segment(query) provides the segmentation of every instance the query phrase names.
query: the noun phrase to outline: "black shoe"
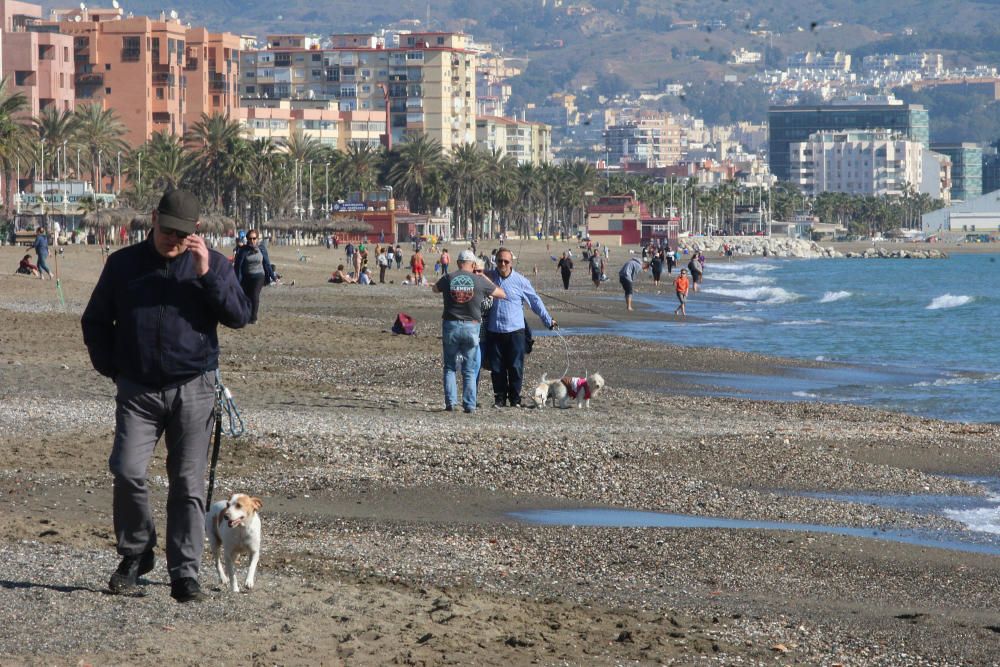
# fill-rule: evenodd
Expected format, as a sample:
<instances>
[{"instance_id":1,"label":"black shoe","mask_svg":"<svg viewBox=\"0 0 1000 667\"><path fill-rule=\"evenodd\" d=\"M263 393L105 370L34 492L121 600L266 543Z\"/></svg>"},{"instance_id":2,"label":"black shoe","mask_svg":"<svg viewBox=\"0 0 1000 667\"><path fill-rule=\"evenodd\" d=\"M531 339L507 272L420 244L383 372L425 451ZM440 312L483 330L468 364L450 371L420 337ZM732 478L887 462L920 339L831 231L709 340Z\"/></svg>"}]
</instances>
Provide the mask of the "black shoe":
<instances>
[{"instance_id":1,"label":"black shoe","mask_svg":"<svg viewBox=\"0 0 1000 667\"><path fill-rule=\"evenodd\" d=\"M447 405L446 404L445 411L450 412L454 411L453 410L453 406L451 405Z\"/></svg>"},{"instance_id":2,"label":"black shoe","mask_svg":"<svg viewBox=\"0 0 1000 667\"><path fill-rule=\"evenodd\" d=\"M196 579L189 577L185 577L171 582L171 597L180 603L195 602L200 602L206 600L208 596L202 591Z\"/></svg>"},{"instance_id":3,"label":"black shoe","mask_svg":"<svg viewBox=\"0 0 1000 667\"><path fill-rule=\"evenodd\" d=\"M151 550L142 554L123 557L116 571L111 577L109 583L109 590L115 594L126 594L136 590L138 577L153 570L155 563L155 553Z\"/></svg>"},{"instance_id":4,"label":"black shoe","mask_svg":"<svg viewBox=\"0 0 1000 667\"><path fill-rule=\"evenodd\" d=\"M493 407L497 409L505 407L505 403L502 401L495 401L493 405Z\"/></svg>"},{"instance_id":5,"label":"black shoe","mask_svg":"<svg viewBox=\"0 0 1000 667\"><path fill-rule=\"evenodd\" d=\"M467 414L471 414L475 412L475 408L465 407L463 407L463 412Z\"/></svg>"}]
</instances>

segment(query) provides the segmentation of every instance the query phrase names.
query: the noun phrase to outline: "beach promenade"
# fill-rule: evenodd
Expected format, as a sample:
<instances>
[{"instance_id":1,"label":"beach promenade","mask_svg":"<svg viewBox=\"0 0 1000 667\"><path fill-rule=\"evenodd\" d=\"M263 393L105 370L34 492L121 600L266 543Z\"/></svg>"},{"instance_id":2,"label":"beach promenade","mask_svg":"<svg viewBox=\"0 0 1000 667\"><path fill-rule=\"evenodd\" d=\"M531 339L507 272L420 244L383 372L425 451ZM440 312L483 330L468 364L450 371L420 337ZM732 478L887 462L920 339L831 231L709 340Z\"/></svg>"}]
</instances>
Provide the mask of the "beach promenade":
<instances>
[{"instance_id":1,"label":"beach promenade","mask_svg":"<svg viewBox=\"0 0 1000 667\"><path fill-rule=\"evenodd\" d=\"M162 557L139 598L112 597L104 591L115 565L108 458L114 424L113 386L90 368L78 320L102 265L99 248L74 246L57 260L65 307L52 282L12 275L23 249L0 246L0 370L0 641L0 664L432 665L625 664L992 665L1000 659L1000 557L862 537L789 531L543 526L516 521L509 513L539 509L618 508L724 518L805 523L870 529L958 530L944 518L805 495L814 491L967 495L979 490L956 477L1000 472L999 426L940 422L860 407L690 396L661 369L765 374L780 366L817 364L715 349L688 349L587 332L615 320L653 318L652 311L626 313L617 274L627 251L613 249L603 289L594 290L576 244L517 240L509 244L564 333L539 337L525 365L526 391L544 374L601 372L608 385L587 410L490 409L488 377L480 382L481 409L472 415L445 412L441 384L440 298L427 287L402 286L405 269L388 272L393 285L327 285L344 251L316 248L270 247L283 284L263 290L260 323L239 331L221 330L221 372L247 423L244 437L223 439L214 498L242 491L262 498L263 548L254 593L235 595L220 590L206 556L200 577L212 598L199 606L172 602ZM150 469L153 505L162 523L166 491L162 444ZM576 256L571 288L564 291L552 257L571 247ZM399 311L416 317L417 336L394 336L389 329ZM637 285L648 296L649 277Z\"/></svg>"}]
</instances>

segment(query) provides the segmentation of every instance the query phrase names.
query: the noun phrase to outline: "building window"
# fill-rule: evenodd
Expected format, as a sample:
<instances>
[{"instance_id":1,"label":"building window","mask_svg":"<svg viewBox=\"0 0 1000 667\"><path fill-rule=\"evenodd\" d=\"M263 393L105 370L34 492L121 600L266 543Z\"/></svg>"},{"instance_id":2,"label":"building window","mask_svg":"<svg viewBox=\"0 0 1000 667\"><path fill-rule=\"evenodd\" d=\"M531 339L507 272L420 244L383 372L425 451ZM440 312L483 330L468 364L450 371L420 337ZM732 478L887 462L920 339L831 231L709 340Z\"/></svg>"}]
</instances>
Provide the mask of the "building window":
<instances>
[{"instance_id":1,"label":"building window","mask_svg":"<svg viewBox=\"0 0 1000 667\"><path fill-rule=\"evenodd\" d=\"M122 38L122 47L121 60L124 62L136 62L140 61L141 47L140 37L136 36L126 36Z\"/></svg>"},{"instance_id":2,"label":"building window","mask_svg":"<svg viewBox=\"0 0 1000 667\"><path fill-rule=\"evenodd\" d=\"M106 87L105 89L105 93L106 95L110 95L112 90L110 87Z\"/></svg>"},{"instance_id":3,"label":"building window","mask_svg":"<svg viewBox=\"0 0 1000 667\"><path fill-rule=\"evenodd\" d=\"M159 101L160 100L164 99L164 89L162 88L156 88L156 97Z\"/></svg>"},{"instance_id":4,"label":"building window","mask_svg":"<svg viewBox=\"0 0 1000 667\"><path fill-rule=\"evenodd\" d=\"M219 106L220 104L220 96L218 95L213 95L212 100L213 107L214 106Z\"/></svg>"},{"instance_id":5,"label":"building window","mask_svg":"<svg viewBox=\"0 0 1000 667\"><path fill-rule=\"evenodd\" d=\"M105 65L105 69L106 71L110 71L111 69L111 65L110 63L106 63Z\"/></svg>"}]
</instances>

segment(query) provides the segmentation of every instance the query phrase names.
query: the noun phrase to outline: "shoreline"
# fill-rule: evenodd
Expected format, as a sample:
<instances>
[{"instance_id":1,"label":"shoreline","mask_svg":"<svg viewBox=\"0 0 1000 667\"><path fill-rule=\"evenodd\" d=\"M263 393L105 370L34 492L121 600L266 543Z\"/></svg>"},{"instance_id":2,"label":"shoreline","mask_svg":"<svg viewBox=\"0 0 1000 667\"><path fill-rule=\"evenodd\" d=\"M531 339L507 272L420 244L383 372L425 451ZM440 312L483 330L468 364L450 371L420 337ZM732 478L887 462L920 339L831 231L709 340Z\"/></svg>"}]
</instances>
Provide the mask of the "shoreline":
<instances>
[{"instance_id":1,"label":"shoreline","mask_svg":"<svg viewBox=\"0 0 1000 667\"><path fill-rule=\"evenodd\" d=\"M178 606L168 598L161 558L142 598L119 598L101 593L115 564L107 458L113 426L113 388L91 370L79 337L79 313L100 268L100 255L70 249L60 264L68 311L60 311L52 283L0 276L0 418L8 427L0 438L0 491L7 500L0 549L8 565L0 605L11 621L0 632L0 662L188 663L383 664L390 661L471 664L582 664L736 662L879 664L989 664L995 661L998 558L839 536L741 530L538 527L506 520L509 509L592 506L865 527L955 527L949 521L895 509L778 494L774 490L967 494L976 488L950 475L999 470L998 425L949 423L857 406L686 396L649 367L767 372L786 360L720 349L684 348L602 334L566 335L572 362L602 372L609 384L588 410L480 410L468 416L443 411L440 368L440 296L398 284L369 287L324 284L341 253L319 249L308 262L296 262L294 246L270 250L287 284L264 290L260 325L222 333L222 372L247 422L247 436L224 440L216 493L244 491L263 496L264 552L254 594L231 596L215 589L204 606ZM566 303L550 309L565 330L625 315L616 282L597 299L578 268ZM539 336L526 364L526 380L563 369L568 349L554 336ZM163 447L149 470L158 524L164 507ZM514 244L523 265L552 266L543 243ZM400 310L416 316L418 336L394 336L387 331ZM533 278L540 290L563 298L554 268ZM205 563L201 581L214 589L215 575Z\"/></svg>"}]
</instances>

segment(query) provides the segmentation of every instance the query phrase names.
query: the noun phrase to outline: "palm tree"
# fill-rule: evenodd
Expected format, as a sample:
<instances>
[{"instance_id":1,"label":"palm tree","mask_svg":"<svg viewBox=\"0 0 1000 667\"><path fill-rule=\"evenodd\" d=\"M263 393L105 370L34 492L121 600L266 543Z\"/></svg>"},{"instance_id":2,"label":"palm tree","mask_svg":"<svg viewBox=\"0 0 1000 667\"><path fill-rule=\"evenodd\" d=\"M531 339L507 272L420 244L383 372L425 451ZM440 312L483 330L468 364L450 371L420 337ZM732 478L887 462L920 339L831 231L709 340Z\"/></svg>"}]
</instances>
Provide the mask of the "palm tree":
<instances>
[{"instance_id":1,"label":"palm tree","mask_svg":"<svg viewBox=\"0 0 1000 667\"><path fill-rule=\"evenodd\" d=\"M585 221L587 192L595 191L600 178L593 165L583 160L575 160L564 167L568 176L570 190L569 194L572 210L577 213L577 226L582 229L585 225Z\"/></svg>"},{"instance_id":2,"label":"palm tree","mask_svg":"<svg viewBox=\"0 0 1000 667\"><path fill-rule=\"evenodd\" d=\"M477 236L477 225L475 219L475 211L477 196L483 184L484 168L483 150L473 143L465 143L453 147L449 172L449 179L453 188L450 199L455 216L456 234L460 239L470 236Z\"/></svg>"},{"instance_id":3,"label":"palm tree","mask_svg":"<svg viewBox=\"0 0 1000 667\"><path fill-rule=\"evenodd\" d=\"M24 122L19 119L28 105L28 100L22 93L9 91L7 78L3 76L0 80L0 169L4 182L4 200L5 212L9 216L12 199L11 174L17 171L16 166L22 157L27 158L25 164L30 164L28 134Z\"/></svg>"},{"instance_id":4,"label":"palm tree","mask_svg":"<svg viewBox=\"0 0 1000 667\"><path fill-rule=\"evenodd\" d=\"M59 110L54 104L50 105L40 111L39 115L32 119L32 124L37 140L52 148L45 152L46 161L53 162L57 159L57 151L68 147L75 139L78 123L78 119L74 112L67 109ZM55 170L43 164L43 172L52 174Z\"/></svg>"},{"instance_id":5,"label":"palm tree","mask_svg":"<svg viewBox=\"0 0 1000 667\"><path fill-rule=\"evenodd\" d=\"M438 199L429 191L440 183L440 175L446 165L440 142L424 134L407 135L388 172L388 181L396 193L405 197L414 213L428 211L429 200Z\"/></svg>"},{"instance_id":6,"label":"palm tree","mask_svg":"<svg viewBox=\"0 0 1000 667\"><path fill-rule=\"evenodd\" d=\"M108 160L118 152L128 150L123 138L127 130L113 109L103 109L99 103L78 105L74 113L77 120L77 141L80 147L86 150L91 164L91 176L95 193L103 190L101 183L103 176L103 156L107 156Z\"/></svg>"},{"instance_id":7,"label":"palm tree","mask_svg":"<svg viewBox=\"0 0 1000 667\"><path fill-rule=\"evenodd\" d=\"M150 182L154 190L163 190L182 187L185 180L191 172L194 166L194 161L192 153L186 150L181 138L164 131L154 133L148 142L139 149L143 156L143 166L147 169L143 179Z\"/></svg>"},{"instance_id":8,"label":"palm tree","mask_svg":"<svg viewBox=\"0 0 1000 667\"><path fill-rule=\"evenodd\" d=\"M382 159L380 150L369 144L351 144L339 167L339 174L349 192L358 192L363 194L374 191L378 182L379 166Z\"/></svg>"},{"instance_id":9,"label":"palm tree","mask_svg":"<svg viewBox=\"0 0 1000 667\"><path fill-rule=\"evenodd\" d=\"M202 184L201 190L211 201L211 208L217 211L225 210L224 198L231 202L231 192L235 187L233 173L239 164L234 155L239 149L238 143L243 142L244 126L237 120L231 119L228 115L214 114L210 116L204 112L200 119L190 129L184 138L185 145L193 152L196 171Z\"/></svg>"}]
</instances>

